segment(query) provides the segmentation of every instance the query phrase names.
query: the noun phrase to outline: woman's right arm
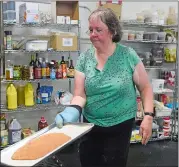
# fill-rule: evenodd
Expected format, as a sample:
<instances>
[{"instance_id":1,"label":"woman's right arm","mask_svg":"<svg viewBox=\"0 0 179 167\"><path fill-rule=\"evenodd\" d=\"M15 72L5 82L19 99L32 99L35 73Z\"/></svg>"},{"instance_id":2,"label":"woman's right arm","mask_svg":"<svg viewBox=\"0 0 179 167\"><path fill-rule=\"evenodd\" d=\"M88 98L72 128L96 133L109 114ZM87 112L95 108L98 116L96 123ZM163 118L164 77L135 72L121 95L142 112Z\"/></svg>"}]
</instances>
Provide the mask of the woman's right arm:
<instances>
[{"instance_id":1,"label":"woman's right arm","mask_svg":"<svg viewBox=\"0 0 179 167\"><path fill-rule=\"evenodd\" d=\"M72 100L71 101L71 105L77 105L81 107L82 109L85 106L86 102L85 86L85 74L77 70L75 70L75 74L74 87L74 95Z\"/></svg>"}]
</instances>

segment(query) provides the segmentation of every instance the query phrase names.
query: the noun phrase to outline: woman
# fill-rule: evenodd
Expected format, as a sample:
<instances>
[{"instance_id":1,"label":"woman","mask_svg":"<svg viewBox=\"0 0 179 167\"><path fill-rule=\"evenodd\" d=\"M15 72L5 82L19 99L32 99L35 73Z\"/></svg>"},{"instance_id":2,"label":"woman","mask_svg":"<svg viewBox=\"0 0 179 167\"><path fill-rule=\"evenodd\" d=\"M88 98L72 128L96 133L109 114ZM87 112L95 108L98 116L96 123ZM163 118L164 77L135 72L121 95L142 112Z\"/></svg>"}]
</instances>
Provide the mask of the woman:
<instances>
[{"instance_id":1,"label":"woman","mask_svg":"<svg viewBox=\"0 0 179 167\"><path fill-rule=\"evenodd\" d=\"M125 46L118 43L122 36L120 24L115 14L109 9L97 9L89 16L89 35L93 46L85 52L80 55L76 66L75 81L74 96L71 102L71 106L67 107L64 111L57 115L55 119L57 125L62 126L64 122L74 122L79 119L80 113L83 109L84 122L94 123L95 127L88 133L80 144L80 158L82 167L101 167L105 166L114 167L125 167L127 161L128 151L132 129L137 109L135 84L138 89L142 98L145 114L145 115L140 127L140 133L142 137L142 144L146 144L151 135L153 116L153 95L151 86L148 79L147 74L143 65L136 53L133 49Z\"/></svg>"}]
</instances>

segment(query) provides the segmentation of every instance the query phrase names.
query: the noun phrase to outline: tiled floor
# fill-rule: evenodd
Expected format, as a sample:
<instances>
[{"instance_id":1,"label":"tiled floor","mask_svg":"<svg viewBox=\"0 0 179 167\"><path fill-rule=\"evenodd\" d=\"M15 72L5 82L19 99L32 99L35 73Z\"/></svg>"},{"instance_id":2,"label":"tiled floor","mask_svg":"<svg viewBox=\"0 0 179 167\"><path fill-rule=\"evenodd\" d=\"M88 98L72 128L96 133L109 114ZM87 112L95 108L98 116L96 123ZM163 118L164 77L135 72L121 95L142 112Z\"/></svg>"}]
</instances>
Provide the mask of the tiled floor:
<instances>
[{"instance_id":1,"label":"tiled floor","mask_svg":"<svg viewBox=\"0 0 179 167\"><path fill-rule=\"evenodd\" d=\"M159 142L152 142L145 146L143 146L140 144L132 144L130 148L128 160L128 167L177 167L178 165L178 142L166 141L161 141ZM71 150L72 149L67 150L66 148L66 150L59 154L62 161L64 165L64 167L80 167L80 164L78 154Z\"/></svg>"}]
</instances>

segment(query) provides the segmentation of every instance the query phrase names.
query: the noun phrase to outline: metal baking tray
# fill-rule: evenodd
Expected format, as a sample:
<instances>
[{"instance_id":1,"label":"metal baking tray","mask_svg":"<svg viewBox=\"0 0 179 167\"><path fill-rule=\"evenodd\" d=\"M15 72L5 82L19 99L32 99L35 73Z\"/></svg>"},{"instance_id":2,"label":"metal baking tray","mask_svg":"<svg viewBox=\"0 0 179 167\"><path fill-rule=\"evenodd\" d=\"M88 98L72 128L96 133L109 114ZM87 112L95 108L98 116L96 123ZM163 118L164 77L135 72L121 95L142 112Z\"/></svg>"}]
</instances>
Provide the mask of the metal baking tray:
<instances>
[{"instance_id":1,"label":"metal baking tray","mask_svg":"<svg viewBox=\"0 0 179 167\"><path fill-rule=\"evenodd\" d=\"M66 146L70 144L81 137L87 133L93 128L94 124L90 123L67 123L60 129L55 126L55 124L53 124L47 127L28 137L8 147L1 151L1 164L3 164L9 166L33 166L37 164L43 160L48 157L53 153L60 150ZM71 140L65 143L61 146L57 148L43 157L36 160L12 160L11 158L15 151L24 145L32 139L36 138L44 134L48 134L49 133L63 133L71 137Z\"/></svg>"}]
</instances>

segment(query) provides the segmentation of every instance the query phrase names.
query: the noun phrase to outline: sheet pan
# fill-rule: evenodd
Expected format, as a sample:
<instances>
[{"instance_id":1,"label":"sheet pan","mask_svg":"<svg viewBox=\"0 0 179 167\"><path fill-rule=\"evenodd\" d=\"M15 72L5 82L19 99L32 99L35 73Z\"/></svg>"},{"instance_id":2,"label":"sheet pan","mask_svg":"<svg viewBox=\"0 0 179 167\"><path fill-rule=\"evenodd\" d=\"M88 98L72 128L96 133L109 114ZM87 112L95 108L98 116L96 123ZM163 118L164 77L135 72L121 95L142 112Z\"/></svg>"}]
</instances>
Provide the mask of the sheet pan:
<instances>
[{"instance_id":1,"label":"sheet pan","mask_svg":"<svg viewBox=\"0 0 179 167\"><path fill-rule=\"evenodd\" d=\"M69 123L69 124L64 125L61 129L57 128L54 124L49 126L50 127L45 128L38 132L24 139L17 143L16 143L1 151L1 164L3 164L9 166L33 166L37 164L43 160L48 157L55 152L60 150L64 147L70 144L87 133L93 128L94 124L88 123L77 123L73 124ZM61 146L57 148L43 157L36 160L12 160L11 158L15 151L24 145L32 139L33 139L40 136L41 135L47 134L49 133L63 133L71 137L71 140L65 143Z\"/></svg>"}]
</instances>

